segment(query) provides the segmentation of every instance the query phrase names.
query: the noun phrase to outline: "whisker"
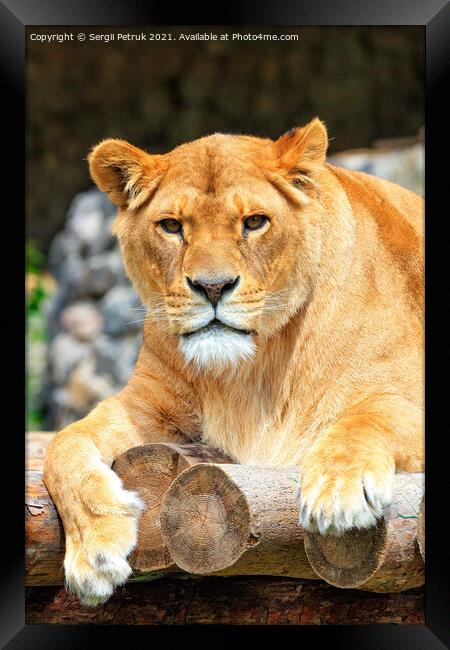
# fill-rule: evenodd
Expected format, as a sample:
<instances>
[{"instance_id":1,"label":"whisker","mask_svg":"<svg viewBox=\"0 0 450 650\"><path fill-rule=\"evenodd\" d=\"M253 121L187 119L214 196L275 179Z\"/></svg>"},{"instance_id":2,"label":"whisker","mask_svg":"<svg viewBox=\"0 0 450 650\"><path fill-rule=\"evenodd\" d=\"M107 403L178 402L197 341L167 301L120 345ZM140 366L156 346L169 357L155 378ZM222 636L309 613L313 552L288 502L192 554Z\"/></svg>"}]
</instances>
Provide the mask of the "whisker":
<instances>
[{"instance_id":1,"label":"whisker","mask_svg":"<svg viewBox=\"0 0 450 650\"><path fill-rule=\"evenodd\" d=\"M265 301L266 303L271 304L276 304L280 301L285 300L288 296L288 294L279 294L281 295L273 296L268 296Z\"/></svg>"},{"instance_id":2,"label":"whisker","mask_svg":"<svg viewBox=\"0 0 450 650\"><path fill-rule=\"evenodd\" d=\"M267 292L265 295L266 298L271 298L290 293L290 289L285 288L274 292Z\"/></svg>"}]
</instances>

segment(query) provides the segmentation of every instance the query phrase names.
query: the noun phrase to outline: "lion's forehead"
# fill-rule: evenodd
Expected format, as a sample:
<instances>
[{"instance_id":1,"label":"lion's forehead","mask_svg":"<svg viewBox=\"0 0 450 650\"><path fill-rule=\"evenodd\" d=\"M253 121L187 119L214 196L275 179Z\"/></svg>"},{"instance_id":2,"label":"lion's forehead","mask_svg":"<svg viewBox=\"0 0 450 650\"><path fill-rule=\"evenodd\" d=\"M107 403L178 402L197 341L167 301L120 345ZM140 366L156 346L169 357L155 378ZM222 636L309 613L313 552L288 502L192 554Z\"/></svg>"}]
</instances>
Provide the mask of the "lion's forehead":
<instances>
[{"instance_id":1,"label":"lion's forehead","mask_svg":"<svg viewBox=\"0 0 450 650\"><path fill-rule=\"evenodd\" d=\"M213 174L192 162L191 168L178 164L171 167L153 198L151 208L157 212L165 212L180 216L226 214L230 216L237 216L256 211L267 211L284 209L284 199L264 174L250 168L241 169L239 174L235 164L232 160L227 160L222 169Z\"/></svg>"},{"instance_id":2,"label":"lion's forehead","mask_svg":"<svg viewBox=\"0 0 450 650\"><path fill-rule=\"evenodd\" d=\"M169 166L163 182L168 183L175 181L195 189L201 193L216 194L226 193L238 184L244 187L249 183L256 180L263 184L266 179L267 164L271 157L272 149L267 147L265 141L257 139L241 137L216 134L180 147L172 151L168 156Z\"/></svg>"}]
</instances>

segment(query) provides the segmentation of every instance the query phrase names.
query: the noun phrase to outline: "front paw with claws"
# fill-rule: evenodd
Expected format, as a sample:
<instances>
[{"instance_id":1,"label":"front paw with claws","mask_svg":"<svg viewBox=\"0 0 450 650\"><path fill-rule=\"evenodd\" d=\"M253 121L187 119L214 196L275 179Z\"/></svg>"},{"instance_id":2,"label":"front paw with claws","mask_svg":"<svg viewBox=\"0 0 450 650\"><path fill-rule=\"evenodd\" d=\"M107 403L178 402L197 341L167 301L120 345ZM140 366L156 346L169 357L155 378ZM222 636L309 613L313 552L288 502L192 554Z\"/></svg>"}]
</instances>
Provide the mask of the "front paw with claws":
<instances>
[{"instance_id":1,"label":"front paw with claws","mask_svg":"<svg viewBox=\"0 0 450 650\"><path fill-rule=\"evenodd\" d=\"M375 525L378 519L383 516L383 509L391 503L393 496L394 464L383 459L379 462L353 462L344 467L340 462L326 464L318 458L305 459L302 472L299 495L300 514L299 519L300 525L306 530L323 534L340 534L352 528L367 528Z\"/></svg>"}]
</instances>

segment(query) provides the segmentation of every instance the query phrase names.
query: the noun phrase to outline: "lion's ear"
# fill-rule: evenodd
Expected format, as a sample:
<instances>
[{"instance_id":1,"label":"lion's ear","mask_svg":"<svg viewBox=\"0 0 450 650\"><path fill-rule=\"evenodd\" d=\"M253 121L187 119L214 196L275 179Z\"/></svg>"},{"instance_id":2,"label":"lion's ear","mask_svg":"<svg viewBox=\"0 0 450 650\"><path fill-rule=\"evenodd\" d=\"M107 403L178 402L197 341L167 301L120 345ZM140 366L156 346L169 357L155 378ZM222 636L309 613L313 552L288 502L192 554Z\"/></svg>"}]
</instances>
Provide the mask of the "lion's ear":
<instances>
[{"instance_id":1,"label":"lion's ear","mask_svg":"<svg viewBox=\"0 0 450 650\"><path fill-rule=\"evenodd\" d=\"M92 178L101 191L107 192L112 202L121 208L135 209L148 199L156 189L164 173L166 166L163 155L150 155L125 141L116 139L109 139L103 141L94 147L88 157L89 170Z\"/></svg>"},{"instance_id":2,"label":"lion's ear","mask_svg":"<svg viewBox=\"0 0 450 650\"><path fill-rule=\"evenodd\" d=\"M293 183L297 178L301 185L303 179L307 179L308 175L321 166L325 161L328 142L327 130L323 122L316 117L309 123L303 127L294 128L283 135L275 141L275 145L279 168L292 179Z\"/></svg>"}]
</instances>

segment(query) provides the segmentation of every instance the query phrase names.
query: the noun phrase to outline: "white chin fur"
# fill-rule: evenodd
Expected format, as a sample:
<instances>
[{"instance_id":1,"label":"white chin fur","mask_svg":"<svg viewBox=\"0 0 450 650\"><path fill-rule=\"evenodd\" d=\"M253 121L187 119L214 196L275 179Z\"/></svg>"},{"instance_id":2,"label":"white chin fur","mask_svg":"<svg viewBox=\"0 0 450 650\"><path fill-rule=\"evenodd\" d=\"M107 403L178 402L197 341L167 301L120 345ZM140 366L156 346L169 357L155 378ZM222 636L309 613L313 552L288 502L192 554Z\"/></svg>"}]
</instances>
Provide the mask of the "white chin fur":
<instances>
[{"instance_id":1,"label":"white chin fur","mask_svg":"<svg viewBox=\"0 0 450 650\"><path fill-rule=\"evenodd\" d=\"M240 361L249 359L254 355L256 348L251 335L236 333L230 330L222 329L209 329L180 338L179 347L187 363L191 363L201 369L220 371L230 367L235 369Z\"/></svg>"}]
</instances>

